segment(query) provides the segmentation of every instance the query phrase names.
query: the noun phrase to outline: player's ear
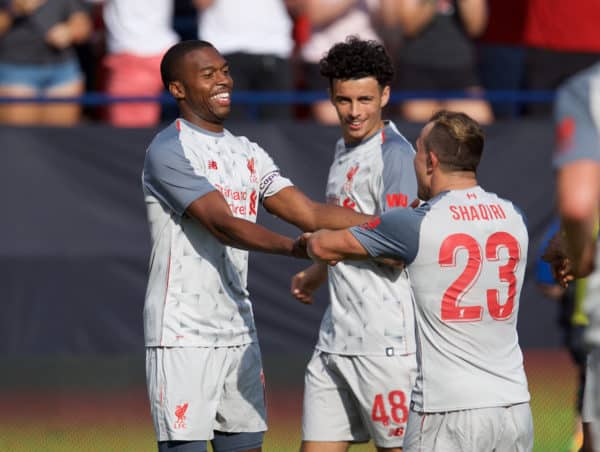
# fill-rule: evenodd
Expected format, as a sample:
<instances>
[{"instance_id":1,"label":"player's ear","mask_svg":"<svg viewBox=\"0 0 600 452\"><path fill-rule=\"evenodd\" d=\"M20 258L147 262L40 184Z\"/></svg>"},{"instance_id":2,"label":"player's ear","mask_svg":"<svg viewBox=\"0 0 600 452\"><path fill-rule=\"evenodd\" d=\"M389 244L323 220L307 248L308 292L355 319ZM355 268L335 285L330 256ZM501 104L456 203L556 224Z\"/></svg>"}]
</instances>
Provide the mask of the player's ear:
<instances>
[{"instance_id":1,"label":"player's ear","mask_svg":"<svg viewBox=\"0 0 600 452\"><path fill-rule=\"evenodd\" d=\"M327 90L328 96L329 99L332 105L335 105L334 98L334 94L332 84L331 82Z\"/></svg>"},{"instance_id":2,"label":"player's ear","mask_svg":"<svg viewBox=\"0 0 600 452\"><path fill-rule=\"evenodd\" d=\"M177 81L171 81L169 84L169 91L172 96L177 100L180 100L185 98L185 90L181 82Z\"/></svg>"},{"instance_id":3,"label":"player's ear","mask_svg":"<svg viewBox=\"0 0 600 452\"><path fill-rule=\"evenodd\" d=\"M427 168L428 170L432 170L439 165L439 160L437 156L434 151L429 151L427 154Z\"/></svg>"},{"instance_id":4,"label":"player's ear","mask_svg":"<svg viewBox=\"0 0 600 452\"><path fill-rule=\"evenodd\" d=\"M381 98L381 106L382 108L386 106L388 104L390 97L390 86L385 86L382 91Z\"/></svg>"}]
</instances>

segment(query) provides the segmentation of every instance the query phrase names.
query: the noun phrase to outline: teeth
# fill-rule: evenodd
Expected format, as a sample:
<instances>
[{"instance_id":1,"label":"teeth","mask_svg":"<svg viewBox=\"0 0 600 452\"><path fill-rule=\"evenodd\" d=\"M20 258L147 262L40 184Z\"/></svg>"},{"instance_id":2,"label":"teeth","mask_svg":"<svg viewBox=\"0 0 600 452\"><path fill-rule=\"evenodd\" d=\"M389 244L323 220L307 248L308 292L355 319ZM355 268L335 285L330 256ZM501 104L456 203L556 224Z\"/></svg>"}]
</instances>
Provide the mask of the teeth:
<instances>
[{"instance_id":1,"label":"teeth","mask_svg":"<svg viewBox=\"0 0 600 452\"><path fill-rule=\"evenodd\" d=\"M221 100L225 100L229 99L230 96L229 93L221 93L213 96L211 97Z\"/></svg>"}]
</instances>

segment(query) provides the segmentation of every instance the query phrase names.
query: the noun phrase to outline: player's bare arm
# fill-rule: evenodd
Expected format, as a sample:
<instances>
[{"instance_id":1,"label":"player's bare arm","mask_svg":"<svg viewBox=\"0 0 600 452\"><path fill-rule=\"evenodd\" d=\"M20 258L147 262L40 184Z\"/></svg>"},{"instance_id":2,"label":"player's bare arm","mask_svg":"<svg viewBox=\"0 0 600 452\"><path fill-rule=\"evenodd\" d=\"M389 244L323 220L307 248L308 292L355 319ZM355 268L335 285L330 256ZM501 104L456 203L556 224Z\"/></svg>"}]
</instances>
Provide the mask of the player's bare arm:
<instances>
[{"instance_id":1,"label":"player's bare arm","mask_svg":"<svg viewBox=\"0 0 600 452\"><path fill-rule=\"evenodd\" d=\"M567 256L562 232L559 231L550 239L542 257L542 260L550 264L553 276L556 281L562 288L566 288L568 286L569 282L575 279L573 273L570 259Z\"/></svg>"},{"instance_id":2,"label":"player's bare arm","mask_svg":"<svg viewBox=\"0 0 600 452\"><path fill-rule=\"evenodd\" d=\"M341 229L371 221L374 217L370 215L361 214L346 208L314 202L303 193L295 187L286 187L273 196L266 199L263 204L267 211L298 227L304 231L314 231L318 229Z\"/></svg>"},{"instance_id":3,"label":"player's bare arm","mask_svg":"<svg viewBox=\"0 0 600 452\"><path fill-rule=\"evenodd\" d=\"M362 260L369 258L368 252L356 238L351 234L349 230L345 229L337 231L325 230L320 230L311 235L307 241L307 253L314 261L335 262L347 259Z\"/></svg>"},{"instance_id":4,"label":"player's bare arm","mask_svg":"<svg viewBox=\"0 0 600 452\"><path fill-rule=\"evenodd\" d=\"M307 304L313 304L313 293L327 280L327 264L320 262L314 264L302 271L294 275L291 282L291 292L294 297L301 302Z\"/></svg>"},{"instance_id":5,"label":"player's bare arm","mask_svg":"<svg viewBox=\"0 0 600 452\"><path fill-rule=\"evenodd\" d=\"M216 237L219 241L225 245L243 249L299 257L306 257L304 249L296 246L294 240L271 231L259 225L233 216L227 203L220 192L214 190L192 202L186 211L190 216L196 219Z\"/></svg>"},{"instance_id":6,"label":"player's bare arm","mask_svg":"<svg viewBox=\"0 0 600 452\"><path fill-rule=\"evenodd\" d=\"M561 220L561 226L564 232L568 257L574 265L573 272L576 277L583 277L588 275L593 271L596 242L595 226L597 221L598 211L597 199L600 195L600 164L589 160L581 160L564 166L557 173L558 207Z\"/></svg>"}]
</instances>

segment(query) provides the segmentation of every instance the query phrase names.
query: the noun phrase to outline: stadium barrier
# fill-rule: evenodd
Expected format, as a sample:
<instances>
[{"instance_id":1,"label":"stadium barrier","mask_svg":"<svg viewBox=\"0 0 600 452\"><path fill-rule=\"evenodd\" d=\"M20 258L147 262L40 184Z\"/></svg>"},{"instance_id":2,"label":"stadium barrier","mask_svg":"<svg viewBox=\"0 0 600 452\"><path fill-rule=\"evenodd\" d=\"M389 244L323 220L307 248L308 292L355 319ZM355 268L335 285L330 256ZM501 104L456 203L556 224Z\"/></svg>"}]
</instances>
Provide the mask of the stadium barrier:
<instances>
[{"instance_id":1,"label":"stadium barrier","mask_svg":"<svg viewBox=\"0 0 600 452\"><path fill-rule=\"evenodd\" d=\"M553 101L555 93L551 91L525 91L503 90L492 90L479 93L467 93L463 91L392 91L390 102L397 103L405 100L424 99L485 99L492 103L505 103L524 104L533 102L548 103ZM167 93L157 96L113 96L99 92L89 92L81 96L65 97L49 97L45 96L19 97L0 96L0 104L19 103L69 103L74 102L86 106L100 106L115 103L144 102L159 102L164 105L175 104L174 99ZM291 91L287 92L277 91L233 91L232 100L235 104L247 105L286 104L307 105L319 100L327 99L326 93L322 91Z\"/></svg>"},{"instance_id":2,"label":"stadium barrier","mask_svg":"<svg viewBox=\"0 0 600 452\"><path fill-rule=\"evenodd\" d=\"M138 352L143 349L142 312L150 243L140 182L145 150L155 133L156 129L116 129L106 125L90 124L72 128L0 127L0 147L3 151L3 174L0 185L4 198L5 221L0 223L0 284L2 288L3 314L0 318L0 355L36 354L42 355L99 353L108 354ZM556 304L543 300L532 279L533 254L543 232L553 217L554 182L551 165L553 128L550 120L522 119L518 121L500 121L486 128L487 144L479 172L480 183L488 189L513 200L525 212L531 237L529 269L524 288L519 321L520 338L524 347L558 347L561 340L555 321ZM306 264L289 258L251 253L249 285L262 346L265 351L279 352L293 350L310 351L315 342L320 319L327 305L325 289L319 291L316 304L309 308L293 300L289 293L289 278ZM284 173L311 197L323 201L325 183L334 145L339 135L339 128L298 121L262 122L229 122L228 129L257 142L271 154ZM263 211L259 215L259 223L294 237L300 232ZM414 143L420 125L397 121L400 130Z\"/></svg>"}]
</instances>

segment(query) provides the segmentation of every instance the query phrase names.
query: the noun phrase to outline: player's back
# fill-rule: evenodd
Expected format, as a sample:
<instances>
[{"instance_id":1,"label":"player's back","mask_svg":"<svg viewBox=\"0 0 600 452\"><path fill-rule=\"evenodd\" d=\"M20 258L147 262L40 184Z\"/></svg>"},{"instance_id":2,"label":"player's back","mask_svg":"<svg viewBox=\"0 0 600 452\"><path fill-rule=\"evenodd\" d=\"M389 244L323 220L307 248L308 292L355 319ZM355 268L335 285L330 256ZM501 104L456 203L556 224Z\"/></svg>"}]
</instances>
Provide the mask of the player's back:
<instances>
[{"instance_id":1,"label":"player's back","mask_svg":"<svg viewBox=\"0 0 600 452\"><path fill-rule=\"evenodd\" d=\"M420 225L418 250L415 259L410 263L409 271L415 296L418 331L417 337L421 370L413 394L416 411L434 412L508 405L529 401L529 395L516 328L519 299L527 259L528 235L522 215L511 203L483 190L479 186L466 190L456 190L440 194L423 207L427 210Z\"/></svg>"}]
</instances>

